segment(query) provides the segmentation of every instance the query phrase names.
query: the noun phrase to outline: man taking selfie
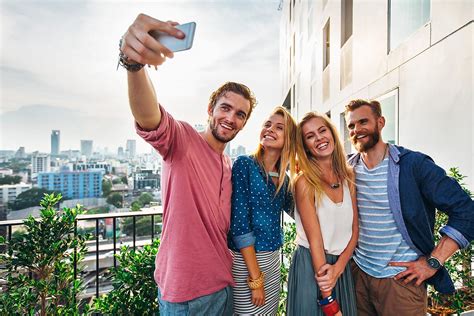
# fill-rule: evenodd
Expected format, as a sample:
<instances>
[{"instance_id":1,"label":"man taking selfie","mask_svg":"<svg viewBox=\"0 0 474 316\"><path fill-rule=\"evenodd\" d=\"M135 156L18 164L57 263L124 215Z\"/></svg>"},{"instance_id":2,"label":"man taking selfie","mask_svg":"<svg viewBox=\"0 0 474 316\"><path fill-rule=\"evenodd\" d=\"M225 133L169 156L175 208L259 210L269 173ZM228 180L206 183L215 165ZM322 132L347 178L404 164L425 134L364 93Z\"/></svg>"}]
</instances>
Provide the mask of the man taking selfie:
<instances>
[{"instance_id":1,"label":"man taking selfie","mask_svg":"<svg viewBox=\"0 0 474 316\"><path fill-rule=\"evenodd\" d=\"M156 266L154 276L159 288L160 315L232 315L232 259L227 246L227 234L230 222L231 174L230 158L223 154L227 142L231 141L245 125L256 103L253 93L244 85L229 81L212 93L207 110L209 116L207 129L199 134L189 123L176 120L158 103L153 85L144 68L145 64L157 66L173 56L172 52L149 34L150 31L159 31L178 38L184 38L184 34L175 28L178 24L174 22L163 22L141 13L123 36L120 47L120 64L127 69L130 108L136 122L137 133L157 150L163 157L162 179L163 225L160 248L155 262Z\"/></svg>"}]
</instances>

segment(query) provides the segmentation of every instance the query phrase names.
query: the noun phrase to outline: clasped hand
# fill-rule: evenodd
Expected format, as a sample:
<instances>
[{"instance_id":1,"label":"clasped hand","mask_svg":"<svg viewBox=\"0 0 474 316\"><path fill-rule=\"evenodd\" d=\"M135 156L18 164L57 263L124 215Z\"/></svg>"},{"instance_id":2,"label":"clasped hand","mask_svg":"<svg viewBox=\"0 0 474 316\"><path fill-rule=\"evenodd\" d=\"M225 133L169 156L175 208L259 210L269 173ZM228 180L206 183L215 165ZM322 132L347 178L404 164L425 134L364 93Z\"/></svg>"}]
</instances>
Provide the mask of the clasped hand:
<instances>
[{"instance_id":1,"label":"clasped hand","mask_svg":"<svg viewBox=\"0 0 474 316\"><path fill-rule=\"evenodd\" d=\"M328 292L332 291L332 290L335 286L336 283L339 276L336 270L336 269L335 265L333 265L326 263L319 270L315 275L315 278L321 291Z\"/></svg>"}]
</instances>

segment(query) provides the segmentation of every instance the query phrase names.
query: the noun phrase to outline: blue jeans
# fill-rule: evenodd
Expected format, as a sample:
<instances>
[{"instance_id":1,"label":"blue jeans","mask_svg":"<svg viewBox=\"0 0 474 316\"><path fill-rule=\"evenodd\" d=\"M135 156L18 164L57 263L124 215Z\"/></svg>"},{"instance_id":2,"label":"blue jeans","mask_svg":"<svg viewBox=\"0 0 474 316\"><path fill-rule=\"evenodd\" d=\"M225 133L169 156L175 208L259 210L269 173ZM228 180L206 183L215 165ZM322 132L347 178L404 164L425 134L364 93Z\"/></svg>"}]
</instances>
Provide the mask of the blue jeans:
<instances>
[{"instance_id":1,"label":"blue jeans","mask_svg":"<svg viewBox=\"0 0 474 316\"><path fill-rule=\"evenodd\" d=\"M232 287L228 286L226 288L208 295L202 296L189 301L174 303L162 300L160 291L158 288L158 296L160 316L188 316L201 315L210 316L214 315L219 316L223 315L225 316L229 315L229 316L233 315L233 296Z\"/></svg>"}]
</instances>

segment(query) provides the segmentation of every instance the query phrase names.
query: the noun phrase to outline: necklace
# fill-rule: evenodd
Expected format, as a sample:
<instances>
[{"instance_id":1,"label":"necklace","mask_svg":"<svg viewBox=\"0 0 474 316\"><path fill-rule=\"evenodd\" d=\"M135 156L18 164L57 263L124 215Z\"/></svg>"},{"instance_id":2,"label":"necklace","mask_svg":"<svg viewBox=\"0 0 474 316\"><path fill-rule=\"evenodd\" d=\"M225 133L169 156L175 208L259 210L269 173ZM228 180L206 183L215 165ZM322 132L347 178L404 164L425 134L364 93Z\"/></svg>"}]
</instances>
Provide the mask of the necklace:
<instances>
[{"instance_id":1,"label":"necklace","mask_svg":"<svg viewBox=\"0 0 474 316\"><path fill-rule=\"evenodd\" d=\"M274 172L270 171L269 173L268 171L268 175L271 177L275 177L278 178L279 177L279 173L278 172Z\"/></svg>"},{"instance_id":2,"label":"necklace","mask_svg":"<svg viewBox=\"0 0 474 316\"><path fill-rule=\"evenodd\" d=\"M341 185L341 181L340 183L339 179L337 179L337 182L332 183L326 180L323 181L326 182L328 184L330 188L336 190L334 189L338 189Z\"/></svg>"},{"instance_id":3,"label":"necklace","mask_svg":"<svg viewBox=\"0 0 474 316\"><path fill-rule=\"evenodd\" d=\"M340 187L340 183L338 182L330 184L329 184L332 190L333 189L338 189Z\"/></svg>"}]
</instances>

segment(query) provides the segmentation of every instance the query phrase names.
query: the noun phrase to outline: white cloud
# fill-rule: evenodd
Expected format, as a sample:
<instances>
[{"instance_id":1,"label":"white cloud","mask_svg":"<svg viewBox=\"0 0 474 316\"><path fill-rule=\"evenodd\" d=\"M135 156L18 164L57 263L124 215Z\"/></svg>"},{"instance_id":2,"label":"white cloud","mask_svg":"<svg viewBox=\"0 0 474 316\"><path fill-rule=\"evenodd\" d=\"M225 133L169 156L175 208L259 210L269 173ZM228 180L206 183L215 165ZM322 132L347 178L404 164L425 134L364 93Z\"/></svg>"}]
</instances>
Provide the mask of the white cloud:
<instances>
[{"instance_id":1,"label":"white cloud","mask_svg":"<svg viewBox=\"0 0 474 316\"><path fill-rule=\"evenodd\" d=\"M23 123L14 121L1 126L1 149L14 149L24 145L28 151L38 150L49 151L49 137L51 130L63 125L61 136L61 148L77 148L80 139L94 139L97 146L108 147L113 151L118 146L124 146L126 138L135 137L131 118L127 97L126 74L124 70L115 71L119 39L140 12L165 20L175 20L183 23L193 21L198 24L193 48L189 51L177 53L174 59L168 61L157 71L150 72L159 100L175 117L195 123L206 121L206 106L210 93L225 81L239 81L248 85L255 93L260 102L254 115L234 143L241 143L250 149L256 145L259 127L264 116L279 102L278 59L279 23L278 1L121 1L74 2L48 1L9 1L1 1L1 51L0 76L1 106L0 113L3 123L7 111L27 115L22 107L34 104L43 104L51 107L69 109L71 113L85 113L67 118L83 128L72 129L67 127L73 122L62 122L52 127L44 123L31 125L29 136L16 133L11 127ZM22 119L29 122L48 121L40 111L35 118ZM140 142L138 146L139 151L149 151L148 147ZM19 116L9 113L10 117L17 120ZM113 134L117 137L101 137Z\"/></svg>"}]
</instances>

